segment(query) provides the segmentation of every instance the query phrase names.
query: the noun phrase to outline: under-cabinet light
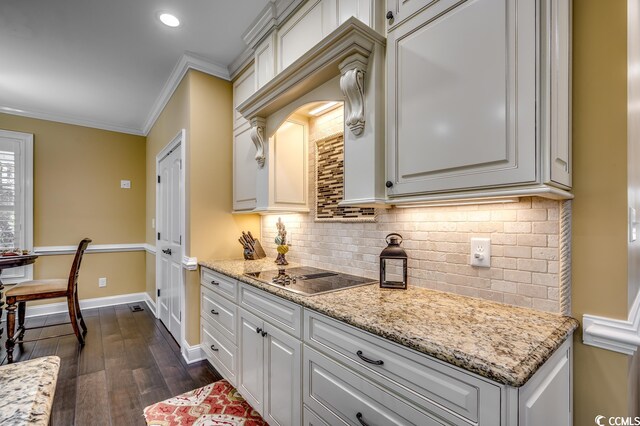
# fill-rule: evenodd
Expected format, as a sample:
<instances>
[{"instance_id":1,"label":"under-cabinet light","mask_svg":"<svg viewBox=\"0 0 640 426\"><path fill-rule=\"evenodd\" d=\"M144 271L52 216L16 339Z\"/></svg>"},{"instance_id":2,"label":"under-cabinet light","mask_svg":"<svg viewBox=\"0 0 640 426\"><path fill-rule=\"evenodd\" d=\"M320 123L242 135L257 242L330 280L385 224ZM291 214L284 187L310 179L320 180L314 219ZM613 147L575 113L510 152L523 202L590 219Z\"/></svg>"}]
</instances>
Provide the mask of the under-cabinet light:
<instances>
[{"instance_id":1,"label":"under-cabinet light","mask_svg":"<svg viewBox=\"0 0 640 426\"><path fill-rule=\"evenodd\" d=\"M456 206L471 205L492 204L511 203L515 203L519 202L519 197L513 197L509 198L497 198L479 199L475 199L443 201L425 202L424 203L408 204L395 205L396 208L408 208L431 207L439 207Z\"/></svg>"},{"instance_id":2,"label":"under-cabinet light","mask_svg":"<svg viewBox=\"0 0 640 426\"><path fill-rule=\"evenodd\" d=\"M309 110L309 115L316 116L318 116L336 106L339 103L336 101L332 101L324 104L310 111Z\"/></svg>"}]
</instances>

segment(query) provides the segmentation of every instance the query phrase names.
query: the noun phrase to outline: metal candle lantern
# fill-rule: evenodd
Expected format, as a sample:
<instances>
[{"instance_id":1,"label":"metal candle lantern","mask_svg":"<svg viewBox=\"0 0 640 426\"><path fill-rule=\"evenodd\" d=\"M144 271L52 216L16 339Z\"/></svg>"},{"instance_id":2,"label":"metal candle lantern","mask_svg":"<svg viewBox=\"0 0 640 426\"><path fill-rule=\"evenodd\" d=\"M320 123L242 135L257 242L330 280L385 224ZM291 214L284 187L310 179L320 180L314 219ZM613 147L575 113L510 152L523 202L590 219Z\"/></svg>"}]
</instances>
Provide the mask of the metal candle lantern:
<instances>
[{"instance_id":1,"label":"metal candle lantern","mask_svg":"<svg viewBox=\"0 0 640 426\"><path fill-rule=\"evenodd\" d=\"M385 239L388 245L380 254L380 288L407 289L407 268L408 258L406 252L400 245L402 241L402 235L395 233L390 233ZM389 271L391 264L396 264L399 269L401 264L402 281L394 281L389 279L389 275L394 274L399 275L398 269Z\"/></svg>"}]
</instances>

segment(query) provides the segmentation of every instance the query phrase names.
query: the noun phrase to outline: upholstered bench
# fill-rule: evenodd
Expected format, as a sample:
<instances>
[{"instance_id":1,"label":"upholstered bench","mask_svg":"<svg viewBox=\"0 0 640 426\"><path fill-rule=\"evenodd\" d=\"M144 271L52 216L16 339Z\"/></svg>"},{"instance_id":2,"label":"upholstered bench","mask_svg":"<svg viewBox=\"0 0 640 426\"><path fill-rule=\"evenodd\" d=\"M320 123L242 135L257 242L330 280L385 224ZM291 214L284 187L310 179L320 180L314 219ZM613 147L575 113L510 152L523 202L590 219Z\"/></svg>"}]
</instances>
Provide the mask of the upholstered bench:
<instances>
[{"instance_id":1,"label":"upholstered bench","mask_svg":"<svg viewBox=\"0 0 640 426\"><path fill-rule=\"evenodd\" d=\"M37 425L48 426L50 417L60 364L60 358L56 356L49 356L26 361L0 366L0 425L9 425L13 426L24 425Z\"/></svg>"},{"instance_id":2,"label":"upholstered bench","mask_svg":"<svg viewBox=\"0 0 640 426\"><path fill-rule=\"evenodd\" d=\"M233 386L225 380L221 380L200 388L149 406L144 409L144 416L148 426L169 426L208 425L258 426L268 426L258 413L246 402Z\"/></svg>"}]
</instances>

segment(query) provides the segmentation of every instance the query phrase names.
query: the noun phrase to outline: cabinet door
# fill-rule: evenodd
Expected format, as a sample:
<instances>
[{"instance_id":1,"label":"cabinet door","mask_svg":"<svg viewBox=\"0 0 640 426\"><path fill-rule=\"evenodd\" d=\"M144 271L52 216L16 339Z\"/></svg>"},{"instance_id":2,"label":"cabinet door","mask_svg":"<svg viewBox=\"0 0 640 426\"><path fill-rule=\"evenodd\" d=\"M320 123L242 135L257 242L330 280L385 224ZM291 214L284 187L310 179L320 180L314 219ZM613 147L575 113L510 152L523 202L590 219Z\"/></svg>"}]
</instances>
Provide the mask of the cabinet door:
<instances>
[{"instance_id":1,"label":"cabinet door","mask_svg":"<svg viewBox=\"0 0 640 426\"><path fill-rule=\"evenodd\" d=\"M250 67L236 78L238 79L233 82L233 110L234 130L248 122L241 114L237 112L237 106L239 105L251 96L256 90L254 72L254 67Z\"/></svg>"},{"instance_id":2,"label":"cabinet door","mask_svg":"<svg viewBox=\"0 0 640 426\"><path fill-rule=\"evenodd\" d=\"M267 333L265 359L265 382L267 386L264 417L271 426L294 426L301 423L301 383L302 343L297 339L272 326L265 324Z\"/></svg>"},{"instance_id":3,"label":"cabinet door","mask_svg":"<svg viewBox=\"0 0 640 426\"><path fill-rule=\"evenodd\" d=\"M264 325L262 320L240 308L239 322L239 352L238 391L256 411L263 415L264 411L264 339L258 330L262 330Z\"/></svg>"},{"instance_id":4,"label":"cabinet door","mask_svg":"<svg viewBox=\"0 0 640 426\"><path fill-rule=\"evenodd\" d=\"M234 133L233 148L233 207L234 211L242 211L251 210L256 207L256 186L257 164L255 160L255 155L256 151L250 136L250 127L247 125Z\"/></svg>"},{"instance_id":5,"label":"cabinet door","mask_svg":"<svg viewBox=\"0 0 640 426\"><path fill-rule=\"evenodd\" d=\"M516 185L536 181L536 9L536 2L524 0L441 0L428 7L389 33L387 45L388 135L388 180L394 184L388 191L388 197Z\"/></svg>"}]
</instances>

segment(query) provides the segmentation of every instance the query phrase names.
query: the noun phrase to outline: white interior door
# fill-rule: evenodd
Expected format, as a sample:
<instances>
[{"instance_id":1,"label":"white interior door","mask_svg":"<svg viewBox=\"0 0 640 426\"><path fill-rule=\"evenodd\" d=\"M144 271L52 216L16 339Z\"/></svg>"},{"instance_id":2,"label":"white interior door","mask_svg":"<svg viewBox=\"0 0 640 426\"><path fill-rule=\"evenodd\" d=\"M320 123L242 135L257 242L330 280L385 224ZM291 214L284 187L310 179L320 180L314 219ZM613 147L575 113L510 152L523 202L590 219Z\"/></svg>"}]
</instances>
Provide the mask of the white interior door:
<instances>
[{"instance_id":1,"label":"white interior door","mask_svg":"<svg viewBox=\"0 0 640 426\"><path fill-rule=\"evenodd\" d=\"M177 145L164 157L158 162L158 195L157 228L158 235L156 257L159 263L157 280L158 292L157 302L159 306L159 314L160 318L177 342L181 342L181 331L182 261L181 212L182 187L181 172L182 163L180 145Z\"/></svg>"}]
</instances>

